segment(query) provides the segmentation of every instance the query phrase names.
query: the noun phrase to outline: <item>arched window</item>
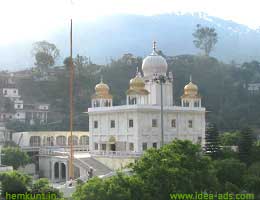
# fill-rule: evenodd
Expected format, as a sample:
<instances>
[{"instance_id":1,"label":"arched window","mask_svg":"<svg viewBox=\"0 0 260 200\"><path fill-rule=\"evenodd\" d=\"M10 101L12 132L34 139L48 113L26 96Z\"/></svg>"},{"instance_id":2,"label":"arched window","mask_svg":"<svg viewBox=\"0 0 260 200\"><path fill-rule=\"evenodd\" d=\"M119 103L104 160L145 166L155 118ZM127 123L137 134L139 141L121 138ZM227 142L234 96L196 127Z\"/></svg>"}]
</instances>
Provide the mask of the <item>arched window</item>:
<instances>
[{"instance_id":1,"label":"arched window","mask_svg":"<svg viewBox=\"0 0 260 200\"><path fill-rule=\"evenodd\" d=\"M66 178L66 165L63 163L61 163L61 176L62 180L65 180Z\"/></svg>"},{"instance_id":2,"label":"arched window","mask_svg":"<svg viewBox=\"0 0 260 200\"><path fill-rule=\"evenodd\" d=\"M64 136L57 136L56 139L56 144L60 146L65 146L66 144L66 137Z\"/></svg>"},{"instance_id":3,"label":"arched window","mask_svg":"<svg viewBox=\"0 0 260 200\"><path fill-rule=\"evenodd\" d=\"M54 144L54 138L52 135L51 137L47 137L46 145L49 146L53 146Z\"/></svg>"},{"instance_id":4,"label":"arched window","mask_svg":"<svg viewBox=\"0 0 260 200\"><path fill-rule=\"evenodd\" d=\"M78 137L77 136L73 136L73 145L78 145ZM71 141L71 136L69 136L68 141L68 145L72 144L70 143Z\"/></svg>"},{"instance_id":5,"label":"arched window","mask_svg":"<svg viewBox=\"0 0 260 200\"><path fill-rule=\"evenodd\" d=\"M80 137L80 145L89 145L89 136L84 135Z\"/></svg>"},{"instance_id":6,"label":"arched window","mask_svg":"<svg viewBox=\"0 0 260 200\"><path fill-rule=\"evenodd\" d=\"M31 136L30 139L30 146L40 146L41 144L41 140L40 136Z\"/></svg>"},{"instance_id":7,"label":"arched window","mask_svg":"<svg viewBox=\"0 0 260 200\"><path fill-rule=\"evenodd\" d=\"M54 165L54 175L55 179L58 179L59 177L59 164L57 161Z\"/></svg>"}]
</instances>

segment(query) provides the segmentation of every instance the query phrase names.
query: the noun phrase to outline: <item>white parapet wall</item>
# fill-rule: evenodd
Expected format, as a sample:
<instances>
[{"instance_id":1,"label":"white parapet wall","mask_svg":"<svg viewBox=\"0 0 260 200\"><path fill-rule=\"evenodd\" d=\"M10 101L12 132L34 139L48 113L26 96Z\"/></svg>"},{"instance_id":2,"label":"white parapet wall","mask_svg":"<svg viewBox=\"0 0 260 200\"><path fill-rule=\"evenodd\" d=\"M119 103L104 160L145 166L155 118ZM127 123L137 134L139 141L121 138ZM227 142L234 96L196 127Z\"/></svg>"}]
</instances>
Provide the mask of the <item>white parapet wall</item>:
<instances>
[{"instance_id":1,"label":"white parapet wall","mask_svg":"<svg viewBox=\"0 0 260 200\"><path fill-rule=\"evenodd\" d=\"M8 166L0 165L0 172L4 172L13 171L13 167L12 166Z\"/></svg>"},{"instance_id":2,"label":"white parapet wall","mask_svg":"<svg viewBox=\"0 0 260 200\"><path fill-rule=\"evenodd\" d=\"M133 158L129 157L123 158L125 157L116 157L100 156L93 156L94 158L109 168L113 170L117 170L125 168L131 163L133 163L139 158Z\"/></svg>"}]
</instances>

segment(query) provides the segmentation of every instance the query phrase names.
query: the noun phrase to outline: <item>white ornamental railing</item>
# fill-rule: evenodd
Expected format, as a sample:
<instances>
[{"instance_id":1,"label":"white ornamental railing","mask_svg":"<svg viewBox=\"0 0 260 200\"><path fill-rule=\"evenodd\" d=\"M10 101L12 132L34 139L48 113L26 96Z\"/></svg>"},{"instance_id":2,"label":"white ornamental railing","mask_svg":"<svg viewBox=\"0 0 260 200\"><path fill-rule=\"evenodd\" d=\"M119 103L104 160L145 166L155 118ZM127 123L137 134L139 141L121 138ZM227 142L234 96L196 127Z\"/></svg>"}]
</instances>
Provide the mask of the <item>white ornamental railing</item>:
<instances>
[{"instance_id":1,"label":"white ornamental railing","mask_svg":"<svg viewBox=\"0 0 260 200\"><path fill-rule=\"evenodd\" d=\"M119 157L139 157L143 155L143 153L139 152L123 151L91 151L90 153L91 155L100 156L104 156Z\"/></svg>"},{"instance_id":2,"label":"white ornamental railing","mask_svg":"<svg viewBox=\"0 0 260 200\"><path fill-rule=\"evenodd\" d=\"M39 150L39 154L42 155L69 155L70 151L70 147L68 146L62 146L64 147L60 146L60 147L49 146L47 147L41 147ZM77 145L79 146L74 146L73 149L74 152L89 152L89 146L86 145L82 146Z\"/></svg>"}]
</instances>

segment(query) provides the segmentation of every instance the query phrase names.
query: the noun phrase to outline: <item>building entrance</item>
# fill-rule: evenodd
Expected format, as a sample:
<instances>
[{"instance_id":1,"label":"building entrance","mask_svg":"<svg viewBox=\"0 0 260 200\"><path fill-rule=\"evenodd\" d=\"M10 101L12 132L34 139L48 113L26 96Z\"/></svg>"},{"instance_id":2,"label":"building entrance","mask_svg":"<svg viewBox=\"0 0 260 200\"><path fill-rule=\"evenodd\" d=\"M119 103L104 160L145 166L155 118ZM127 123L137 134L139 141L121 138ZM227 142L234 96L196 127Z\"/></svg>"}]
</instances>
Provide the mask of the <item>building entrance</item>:
<instances>
[{"instance_id":1,"label":"building entrance","mask_svg":"<svg viewBox=\"0 0 260 200\"><path fill-rule=\"evenodd\" d=\"M110 151L116 151L116 145L114 144L110 144Z\"/></svg>"}]
</instances>

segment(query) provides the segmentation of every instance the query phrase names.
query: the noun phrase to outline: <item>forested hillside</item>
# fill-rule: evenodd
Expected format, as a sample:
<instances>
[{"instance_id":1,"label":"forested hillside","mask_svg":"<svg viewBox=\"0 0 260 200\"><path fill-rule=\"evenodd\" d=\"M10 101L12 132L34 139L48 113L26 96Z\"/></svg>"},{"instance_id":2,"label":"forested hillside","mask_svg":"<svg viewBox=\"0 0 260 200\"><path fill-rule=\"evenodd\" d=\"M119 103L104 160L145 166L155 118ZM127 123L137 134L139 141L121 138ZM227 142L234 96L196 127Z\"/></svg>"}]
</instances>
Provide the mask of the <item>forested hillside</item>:
<instances>
[{"instance_id":1,"label":"forested hillside","mask_svg":"<svg viewBox=\"0 0 260 200\"><path fill-rule=\"evenodd\" d=\"M250 94L247 89L247 84L259 80L260 76L260 63L255 61L249 63L245 63L240 67L230 64L223 63L212 57L188 55L181 55L168 58L168 70L173 72L174 80L173 88L175 105L179 105L184 86L189 80L189 76L192 75L193 80L199 87L199 91L203 99L203 104L207 109L207 120L210 122L216 122L220 130L235 130L249 124L253 128L259 127L260 122L259 118L260 112L260 93ZM103 76L104 82L108 83L114 98L114 104L119 105L125 103L125 93L129 86L129 80L135 75L137 66L141 69L142 58L133 56L132 54L126 54L117 60L112 60L108 66L96 65L92 63L75 66L75 128L79 130L88 130L87 114L84 113L90 105L91 96L94 92L95 85L100 81L100 77ZM47 126L37 128L41 129L58 130L68 130L68 125L69 109L68 105L69 99L68 97L69 89L68 85L69 81L69 74L65 63L64 69L62 72L55 74L51 81L34 81L33 78L19 81L18 83L22 96L34 101L50 103L53 114Z\"/></svg>"}]
</instances>

